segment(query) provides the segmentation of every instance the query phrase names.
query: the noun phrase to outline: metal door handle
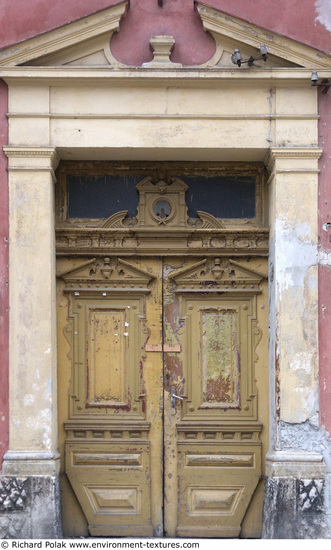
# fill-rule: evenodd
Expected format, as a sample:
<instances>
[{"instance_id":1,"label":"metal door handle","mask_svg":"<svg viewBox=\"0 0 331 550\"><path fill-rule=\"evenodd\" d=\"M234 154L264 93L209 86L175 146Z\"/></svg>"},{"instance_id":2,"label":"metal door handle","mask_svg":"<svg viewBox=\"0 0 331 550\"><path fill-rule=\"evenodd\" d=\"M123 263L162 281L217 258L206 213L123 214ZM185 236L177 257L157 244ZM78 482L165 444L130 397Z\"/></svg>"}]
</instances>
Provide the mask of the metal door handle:
<instances>
[{"instance_id":1,"label":"metal door handle","mask_svg":"<svg viewBox=\"0 0 331 550\"><path fill-rule=\"evenodd\" d=\"M175 394L175 389L173 385L171 388L171 404L172 414L175 414L176 408L176 399L183 400L183 397L181 397Z\"/></svg>"}]
</instances>

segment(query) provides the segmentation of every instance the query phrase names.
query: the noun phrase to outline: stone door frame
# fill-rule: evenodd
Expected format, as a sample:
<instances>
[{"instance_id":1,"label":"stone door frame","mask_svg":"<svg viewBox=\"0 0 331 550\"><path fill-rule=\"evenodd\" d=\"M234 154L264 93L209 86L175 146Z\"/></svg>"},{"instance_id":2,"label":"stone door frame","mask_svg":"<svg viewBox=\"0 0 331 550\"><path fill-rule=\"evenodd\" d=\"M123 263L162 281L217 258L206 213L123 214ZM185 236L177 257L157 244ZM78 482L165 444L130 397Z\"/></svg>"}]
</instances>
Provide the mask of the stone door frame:
<instances>
[{"instance_id":1,"label":"stone door frame","mask_svg":"<svg viewBox=\"0 0 331 550\"><path fill-rule=\"evenodd\" d=\"M180 160L265 162L268 171L270 247L269 266L269 296L270 442L265 476L270 479L325 479L325 467L319 450L319 440L313 428L318 426L318 345L317 212L318 160L322 152L318 145L318 124L317 90L309 86L313 56L303 45L300 59L305 59L305 66L242 71L227 67L173 68L169 59L161 68L157 63L148 67L130 68L125 67L9 66L1 69L0 75L9 86L9 145L3 149L8 158L10 202L10 448L4 458L3 475L10 478L23 478L31 484L44 483L44 497L38 496L20 512L29 518L27 530L30 537L43 536L32 520L41 509L48 524L47 537L60 536L58 479L59 465L57 423L57 370L55 286L55 173L60 159L87 160ZM297 437L302 425L312 425L309 448ZM328 72L321 67L320 78L328 77Z\"/></svg>"}]
</instances>

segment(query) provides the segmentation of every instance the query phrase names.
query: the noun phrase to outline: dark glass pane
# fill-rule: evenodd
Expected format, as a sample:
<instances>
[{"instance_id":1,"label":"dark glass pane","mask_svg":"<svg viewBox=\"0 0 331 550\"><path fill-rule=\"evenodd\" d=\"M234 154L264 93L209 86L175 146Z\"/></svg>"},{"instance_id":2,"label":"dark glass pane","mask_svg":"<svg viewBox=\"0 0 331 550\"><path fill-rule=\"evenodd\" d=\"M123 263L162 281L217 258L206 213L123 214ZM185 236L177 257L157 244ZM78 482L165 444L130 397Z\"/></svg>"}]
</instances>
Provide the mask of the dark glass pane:
<instances>
[{"instance_id":1,"label":"dark glass pane","mask_svg":"<svg viewBox=\"0 0 331 550\"><path fill-rule=\"evenodd\" d=\"M129 210L129 217L136 217L139 195L136 186L143 176L133 175L67 175L68 218L106 218L122 210Z\"/></svg>"},{"instance_id":2,"label":"dark glass pane","mask_svg":"<svg viewBox=\"0 0 331 550\"><path fill-rule=\"evenodd\" d=\"M67 175L68 218L106 218L122 210L128 210L130 218L136 216L139 196L135 186L145 177L140 175ZM186 195L186 203L188 207L188 216L195 218L198 210L207 212L218 218L246 218L250 219L256 217L256 185L255 178L250 176L243 177L227 176L198 176L194 177L178 176L189 186Z\"/></svg>"},{"instance_id":3,"label":"dark glass pane","mask_svg":"<svg viewBox=\"0 0 331 550\"><path fill-rule=\"evenodd\" d=\"M256 214L256 185L255 178L250 176L243 177L217 176L208 177L204 176L190 177L183 177L179 176L189 187L186 194L186 203L188 207L188 215L193 218L197 217L197 210L206 212L218 218L255 218Z\"/></svg>"}]
</instances>

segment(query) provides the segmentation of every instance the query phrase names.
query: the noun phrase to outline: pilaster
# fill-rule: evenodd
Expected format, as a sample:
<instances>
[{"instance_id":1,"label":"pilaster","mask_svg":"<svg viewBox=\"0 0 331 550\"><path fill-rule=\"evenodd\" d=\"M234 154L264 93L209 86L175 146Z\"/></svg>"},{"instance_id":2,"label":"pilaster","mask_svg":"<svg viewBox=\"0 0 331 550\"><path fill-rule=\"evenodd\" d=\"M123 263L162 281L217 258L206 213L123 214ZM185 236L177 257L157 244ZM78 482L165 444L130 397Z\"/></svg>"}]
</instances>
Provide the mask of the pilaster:
<instances>
[{"instance_id":1,"label":"pilaster","mask_svg":"<svg viewBox=\"0 0 331 550\"><path fill-rule=\"evenodd\" d=\"M5 512L9 536L31 538L41 537L44 532L56 537L60 535L59 492L58 472L59 464L57 424L56 326L54 189L55 177L54 172L59 162L54 148L6 147L4 151L9 160L10 255L10 333L9 352L10 374L10 445L3 462L2 492L5 496L0 502L0 510ZM20 494L16 484L24 485L20 499L13 500L12 495ZM17 488L7 495L5 489L13 485ZM16 533L17 521L24 527ZM39 521L37 530L36 525L37 516Z\"/></svg>"},{"instance_id":2,"label":"pilaster","mask_svg":"<svg viewBox=\"0 0 331 550\"><path fill-rule=\"evenodd\" d=\"M316 511L321 512L324 491L325 469L321 448L323 438L318 426L319 397L318 392L318 328L317 321L318 286L317 271L318 159L323 151L314 147L292 148L272 148L266 162L269 170L270 228L269 290L270 312L270 342L269 357L271 394L270 399L270 447L267 455L266 468L267 481L266 485L264 533L265 538L280 538L286 522L302 526L293 535L288 530L286 538L303 538L303 523ZM277 513L271 514L272 502L271 493L275 496L275 513L279 498L283 499L283 506L277 508ZM316 538L322 536L321 528L313 530L313 524L308 538ZM310 487L307 495L309 502L304 499L305 487Z\"/></svg>"}]
</instances>

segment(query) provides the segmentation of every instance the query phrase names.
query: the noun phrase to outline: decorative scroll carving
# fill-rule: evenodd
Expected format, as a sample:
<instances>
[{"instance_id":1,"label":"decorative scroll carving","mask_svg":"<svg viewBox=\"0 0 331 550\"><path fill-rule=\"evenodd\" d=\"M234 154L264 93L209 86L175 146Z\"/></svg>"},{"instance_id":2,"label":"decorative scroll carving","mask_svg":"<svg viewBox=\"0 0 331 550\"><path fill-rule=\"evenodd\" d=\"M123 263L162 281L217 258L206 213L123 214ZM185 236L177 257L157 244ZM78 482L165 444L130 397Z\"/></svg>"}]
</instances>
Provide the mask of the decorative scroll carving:
<instances>
[{"instance_id":1,"label":"decorative scroll carving","mask_svg":"<svg viewBox=\"0 0 331 550\"><path fill-rule=\"evenodd\" d=\"M114 214L107 219L102 225L101 227L106 228L121 228L133 226L137 225L137 218L128 218L128 211L124 210Z\"/></svg>"},{"instance_id":2,"label":"decorative scroll carving","mask_svg":"<svg viewBox=\"0 0 331 550\"><path fill-rule=\"evenodd\" d=\"M71 360L72 360L72 352L73 332L73 325L72 320L70 320L67 325L64 326L63 330L63 334L65 338L69 345L69 351L67 355L68 359Z\"/></svg>"},{"instance_id":3,"label":"decorative scroll carving","mask_svg":"<svg viewBox=\"0 0 331 550\"><path fill-rule=\"evenodd\" d=\"M198 218L189 218L188 221L188 225L195 227L199 229L207 229L222 228L224 227L222 223L216 218L212 215L206 212L201 211L197 211Z\"/></svg>"}]
</instances>

